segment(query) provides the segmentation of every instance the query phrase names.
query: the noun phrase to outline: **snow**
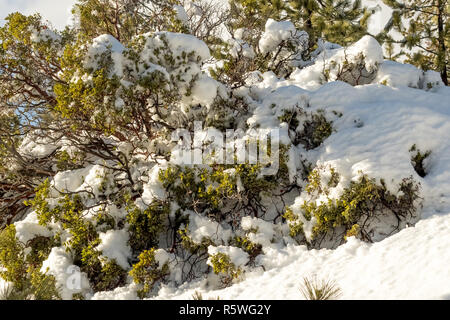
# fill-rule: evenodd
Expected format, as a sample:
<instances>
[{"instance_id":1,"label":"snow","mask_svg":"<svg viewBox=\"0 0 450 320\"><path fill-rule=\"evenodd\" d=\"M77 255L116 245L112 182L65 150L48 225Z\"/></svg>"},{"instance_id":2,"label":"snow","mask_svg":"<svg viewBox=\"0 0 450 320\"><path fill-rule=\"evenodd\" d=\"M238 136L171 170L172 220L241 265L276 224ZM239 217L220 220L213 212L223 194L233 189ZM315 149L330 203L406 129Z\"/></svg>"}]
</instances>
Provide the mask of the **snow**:
<instances>
[{"instance_id":1,"label":"snow","mask_svg":"<svg viewBox=\"0 0 450 320\"><path fill-rule=\"evenodd\" d=\"M217 95L219 83L211 78L204 75L200 79L196 81L194 86L192 89L192 94L191 98L192 100L191 104L199 104L207 106L211 105Z\"/></svg>"},{"instance_id":2,"label":"snow","mask_svg":"<svg viewBox=\"0 0 450 320\"><path fill-rule=\"evenodd\" d=\"M224 244L228 244L228 242L231 237L231 230L225 229L219 224L207 218L203 217L199 215L194 212L186 212L189 213L189 218L188 235L194 243L201 244L205 238L209 238L215 243L219 245Z\"/></svg>"},{"instance_id":3,"label":"snow","mask_svg":"<svg viewBox=\"0 0 450 320\"><path fill-rule=\"evenodd\" d=\"M450 252L447 247L449 241L450 215L436 216L420 222L413 228L409 228L381 242L370 245L353 238L336 250L308 250L303 246L288 245L285 249L268 250L261 262L265 265L266 271L256 270L246 274L246 279L229 288L207 293L210 295L219 296L224 300L239 300L251 298L255 300L296 300L303 299L300 290L304 277L334 280L342 291L341 299L450 299L450 270L446 267L450 262ZM162 290L159 299L189 299L194 292L194 288L186 288L174 291Z\"/></svg>"},{"instance_id":4,"label":"snow","mask_svg":"<svg viewBox=\"0 0 450 320\"><path fill-rule=\"evenodd\" d=\"M101 254L111 260L115 260L116 263L125 270L131 267L127 259L131 258L131 249L128 244L129 239L129 235L126 229L121 230L110 230L105 233L99 233L101 244L96 248L103 253Z\"/></svg>"},{"instance_id":5,"label":"snow","mask_svg":"<svg viewBox=\"0 0 450 320\"><path fill-rule=\"evenodd\" d=\"M121 75L122 73L122 68L123 54L125 47L115 38L111 35L104 34L94 39L92 45L89 47L86 59L85 58L84 66L86 69L90 69L97 70L99 67L99 60L104 54L109 54L114 63L114 70L116 74Z\"/></svg>"},{"instance_id":6,"label":"snow","mask_svg":"<svg viewBox=\"0 0 450 320\"><path fill-rule=\"evenodd\" d=\"M90 289L89 281L85 273L78 273L76 268L73 264L72 258L69 253L62 248L53 248L48 257L44 262L40 271L54 276L56 280L56 284L60 289L62 300L71 300L73 294L84 292Z\"/></svg>"},{"instance_id":7,"label":"snow","mask_svg":"<svg viewBox=\"0 0 450 320\"><path fill-rule=\"evenodd\" d=\"M366 35L358 41L347 48L343 48L332 46L328 46L332 49L326 49L319 54L316 59L316 63L303 69L298 69L290 76L293 82L303 88L311 90L317 89L325 82L338 80L339 76L344 79L352 85L359 84L367 84L372 81L371 76L377 71L379 66L383 61L383 52L381 47L377 41L373 37ZM363 64L364 68L361 72L344 73L346 63L350 64ZM357 81L358 75L362 75L361 80ZM325 76L328 71L328 80Z\"/></svg>"},{"instance_id":8,"label":"snow","mask_svg":"<svg viewBox=\"0 0 450 320\"><path fill-rule=\"evenodd\" d=\"M255 57L255 53L253 49L249 44L242 40L237 37L236 39L229 39L228 42L230 44L231 50L230 48L230 53L232 57L236 59L242 56L249 59L253 59Z\"/></svg>"},{"instance_id":9,"label":"snow","mask_svg":"<svg viewBox=\"0 0 450 320\"><path fill-rule=\"evenodd\" d=\"M259 47L260 51L264 54L273 51L282 41L289 40L293 40L297 41L300 47L304 47L308 40L308 34L303 31L297 31L295 27L292 22L288 21L276 21L272 19L268 19L265 26L265 31L262 36L259 43Z\"/></svg>"},{"instance_id":10,"label":"snow","mask_svg":"<svg viewBox=\"0 0 450 320\"><path fill-rule=\"evenodd\" d=\"M276 233L274 229L277 226L272 223L265 221L261 219L248 217L243 217L241 223L242 230L249 231L248 238L251 242L256 244L260 244L264 247L270 247L274 238ZM257 231L252 233L252 229Z\"/></svg>"},{"instance_id":11,"label":"snow","mask_svg":"<svg viewBox=\"0 0 450 320\"><path fill-rule=\"evenodd\" d=\"M278 115L283 111L297 105L311 111L322 109L342 113L342 117L333 118L334 133L317 149L308 153L308 160L324 168L334 167L341 176L339 184L329 192L331 197L337 197L348 184L359 177L362 171L371 177L385 180L389 190L395 194L402 179L411 176L421 184L421 195L424 199L423 209L419 211L420 221L387 238L379 238L377 243L370 244L352 238L336 249L309 250L305 247L289 243L283 247L269 243L277 226L255 218L245 217L242 221L242 230L258 230L247 235L254 243L263 244L264 254L257 257L256 264L265 266L265 272L259 268L246 272L243 280L226 289L211 291L204 281L187 283L175 288L163 286L156 299L189 299L196 290L208 296L219 296L223 299L303 299L300 290L304 277L334 280L342 291L342 299L450 299L450 272L446 266L450 263L450 253L448 249L450 224L450 143L447 136L450 131L449 89L441 85L436 73L425 73L412 66L383 60L380 47L372 37L366 37L345 52L353 56L364 53L364 67L375 73L372 83L354 86L344 82L331 80L327 83L322 83L308 76L298 77L305 69L288 79L278 79L268 72L247 91L257 102L253 117L247 122L252 126L261 126L267 128L279 126ZM410 148L414 144L423 152L432 150L431 157L424 163L429 174L424 178L419 177L412 166ZM221 252L233 256L236 262L245 263L244 255L225 246L213 247L209 247L209 255ZM342 57L344 49L331 47L323 53L328 57ZM307 195L302 194L293 202L293 207L299 207ZM425 84L427 80L436 84L430 91ZM310 232L314 222L305 228ZM316 81L313 86L308 83L312 80ZM317 58L316 65L323 63ZM310 69L318 68L314 64Z\"/></svg>"},{"instance_id":12,"label":"snow","mask_svg":"<svg viewBox=\"0 0 450 320\"><path fill-rule=\"evenodd\" d=\"M116 288L115 290L111 291L98 292L94 294L91 298L91 300L128 300L126 301L133 300L138 300L137 289L138 291L137 285L133 284L130 284L130 285L122 287Z\"/></svg>"},{"instance_id":13,"label":"snow","mask_svg":"<svg viewBox=\"0 0 450 320\"><path fill-rule=\"evenodd\" d=\"M45 237L49 237L53 234L46 227L39 225L38 218L36 212L32 211L27 215L25 219L15 223L16 237L21 243L26 244L31 240L39 236Z\"/></svg>"},{"instance_id":14,"label":"snow","mask_svg":"<svg viewBox=\"0 0 450 320\"><path fill-rule=\"evenodd\" d=\"M227 255L230 259L231 263L233 263L236 267L240 267L245 265L248 261L249 257L248 254L241 249L240 248L225 246L213 247L215 246L209 246L208 249L208 253L210 257L215 255L218 254L223 254ZM208 265L212 266L211 259L209 257L208 262L207 261Z\"/></svg>"},{"instance_id":15,"label":"snow","mask_svg":"<svg viewBox=\"0 0 450 320\"><path fill-rule=\"evenodd\" d=\"M402 64L397 62L386 60L380 65L375 82L383 84L387 84L394 87L405 86L415 88L419 88L421 80L423 77L423 73L424 72L409 64Z\"/></svg>"},{"instance_id":16,"label":"snow","mask_svg":"<svg viewBox=\"0 0 450 320\"><path fill-rule=\"evenodd\" d=\"M6 281L2 278L0 278L0 294L2 294L6 292L7 292L8 288L12 284Z\"/></svg>"},{"instance_id":17,"label":"snow","mask_svg":"<svg viewBox=\"0 0 450 320\"><path fill-rule=\"evenodd\" d=\"M186 11L183 6L178 5L174 5L173 8L175 10L176 16L178 20L184 23L188 22L189 17L188 16L186 12Z\"/></svg>"},{"instance_id":18,"label":"snow","mask_svg":"<svg viewBox=\"0 0 450 320\"><path fill-rule=\"evenodd\" d=\"M56 174L52 182L52 186L59 192L77 192L85 190L92 193L97 197L100 193L101 186L106 176L106 170L103 166L99 165L93 165L85 168L80 169L76 170L59 172L60 173Z\"/></svg>"},{"instance_id":19,"label":"snow","mask_svg":"<svg viewBox=\"0 0 450 320\"><path fill-rule=\"evenodd\" d=\"M26 135L23 140L18 150L18 152L24 155L28 155L39 158L43 158L53 153L58 147L51 143L51 139L47 138L41 139L31 135Z\"/></svg>"},{"instance_id":20,"label":"snow","mask_svg":"<svg viewBox=\"0 0 450 320\"><path fill-rule=\"evenodd\" d=\"M181 55L183 51L187 53L194 52L204 61L210 58L210 53L209 49L206 44L202 41L191 35L185 34L176 33L168 32L161 32L156 34L157 42L162 35L167 39L169 47L175 56Z\"/></svg>"},{"instance_id":21,"label":"snow","mask_svg":"<svg viewBox=\"0 0 450 320\"><path fill-rule=\"evenodd\" d=\"M155 200L161 200L165 198L165 191L162 184L159 180L159 172L167 167L164 163L160 165L154 165L148 172L149 176L148 181L144 186L144 190L141 199L143 203L149 205Z\"/></svg>"},{"instance_id":22,"label":"snow","mask_svg":"<svg viewBox=\"0 0 450 320\"><path fill-rule=\"evenodd\" d=\"M375 39L374 37L366 35L366 36L362 37L359 41L349 47L348 50L344 50L345 54L347 54L354 57L360 54L363 54L365 62L365 66L368 71L371 72L375 70L378 64L382 62L383 58L383 52L379 43Z\"/></svg>"},{"instance_id":23,"label":"snow","mask_svg":"<svg viewBox=\"0 0 450 320\"><path fill-rule=\"evenodd\" d=\"M31 41L36 43L50 41L54 42L61 41L61 36L59 35L55 32L47 28L45 29L37 30L33 29L31 35L30 39Z\"/></svg>"}]
</instances>

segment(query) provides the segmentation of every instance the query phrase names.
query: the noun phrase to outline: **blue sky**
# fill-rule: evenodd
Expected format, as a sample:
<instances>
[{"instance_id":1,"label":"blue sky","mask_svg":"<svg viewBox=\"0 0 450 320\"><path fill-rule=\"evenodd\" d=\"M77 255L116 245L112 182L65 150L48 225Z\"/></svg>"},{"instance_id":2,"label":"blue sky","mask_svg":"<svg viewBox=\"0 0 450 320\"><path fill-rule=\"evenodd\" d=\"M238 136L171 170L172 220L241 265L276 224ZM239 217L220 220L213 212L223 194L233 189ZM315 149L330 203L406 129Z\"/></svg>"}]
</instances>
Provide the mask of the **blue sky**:
<instances>
[{"instance_id":1,"label":"blue sky","mask_svg":"<svg viewBox=\"0 0 450 320\"><path fill-rule=\"evenodd\" d=\"M44 19L50 21L55 28L62 29L66 25L70 18L70 10L72 6L77 0L0 0L0 24L4 24L4 18L10 13L18 11L24 14L31 14L39 12Z\"/></svg>"}]
</instances>

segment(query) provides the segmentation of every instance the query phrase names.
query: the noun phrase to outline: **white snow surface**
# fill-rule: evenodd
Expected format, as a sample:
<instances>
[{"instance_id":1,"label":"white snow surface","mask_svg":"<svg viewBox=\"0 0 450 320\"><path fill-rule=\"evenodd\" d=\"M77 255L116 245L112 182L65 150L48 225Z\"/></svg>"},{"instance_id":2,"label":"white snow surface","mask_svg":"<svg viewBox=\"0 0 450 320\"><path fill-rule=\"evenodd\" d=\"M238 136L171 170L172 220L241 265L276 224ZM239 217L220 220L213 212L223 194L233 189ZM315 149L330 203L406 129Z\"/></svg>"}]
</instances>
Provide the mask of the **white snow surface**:
<instances>
[{"instance_id":1,"label":"white snow surface","mask_svg":"<svg viewBox=\"0 0 450 320\"><path fill-rule=\"evenodd\" d=\"M24 244L38 236L49 237L53 234L46 227L39 225L38 218L36 212L32 211L22 220L15 223L16 232L16 236L18 240Z\"/></svg>"},{"instance_id":2,"label":"white snow surface","mask_svg":"<svg viewBox=\"0 0 450 320\"><path fill-rule=\"evenodd\" d=\"M277 300L298 300L303 299L300 289L304 277L314 277L334 280L342 291L341 299L450 299L450 271L447 266L450 262L450 251L448 245L450 238L450 215L435 216L420 222L413 228L407 228L386 240L370 245L351 237L347 243L335 250L315 250L309 251L303 246L288 245L286 248L269 250L262 259L267 271L257 270L247 273L245 280L223 290L209 291L201 287L202 282L175 289L164 288L157 299L190 299L196 290L208 297L218 297L225 300L239 300L243 299L262 300L270 299Z\"/></svg>"},{"instance_id":3,"label":"white snow surface","mask_svg":"<svg viewBox=\"0 0 450 320\"><path fill-rule=\"evenodd\" d=\"M227 244L229 239L231 236L231 230L223 228L220 224L209 219L205 217L199 215L194 212L189 212L189 220L188 233L191 239L197 244L201 244L205 238L209 238L217 244Z\"/></svg>"},{"instance_id":4,"label":"white snow surface","mask_svg":"<svg viewBox=\"0 0 450 320\"><path fill-rule=\"evenodd\" d=\"M53 248L48 258L44 261L40 272L55 276L56 281L56 285L61 291L61 298L65 300L71 300L73 295L74 294L89 291L90 289L89 281L86 274L84 273L77 272L77 268L73 264L72 256L62 248Z\"/></svg>"},{"instance_id":5,"label":"white snow surface","mask_svg":"<svg viewBox=\"0 0 450 320\"><path fill-rule=\"evenodd\" d=\"M97 248L103 255L111 260L115 260L117 264L126 270L131 266L128 262L128 258L132 256L131 249L128 244L129 236L127 230L123 229L121 230L110 230L105 233L100 233L99 236L101 240L101 244Z\"/></svg>"}]
</instances>

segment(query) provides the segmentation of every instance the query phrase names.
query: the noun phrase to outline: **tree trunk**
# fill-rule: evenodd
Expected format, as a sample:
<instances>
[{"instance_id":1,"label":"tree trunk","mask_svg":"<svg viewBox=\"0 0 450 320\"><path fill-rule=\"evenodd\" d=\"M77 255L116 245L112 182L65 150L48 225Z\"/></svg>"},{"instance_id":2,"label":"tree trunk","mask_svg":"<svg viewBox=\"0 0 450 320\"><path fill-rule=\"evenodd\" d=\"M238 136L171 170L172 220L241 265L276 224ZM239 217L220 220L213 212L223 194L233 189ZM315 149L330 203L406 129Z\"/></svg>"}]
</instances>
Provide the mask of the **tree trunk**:
<instances>
[{"instance_id":1,"label":"tree trunk","mask_svg":"<svg viewBox=\"0 0 450 320\"><path fill-rule=\"evenodd\" d=\"M443 16L445 13L445 0L438 0L438 60L441 78L444 84L448 86L447 64L446 57L446 48L445 44L444 25Z\"/></svg>"}]
</instances>

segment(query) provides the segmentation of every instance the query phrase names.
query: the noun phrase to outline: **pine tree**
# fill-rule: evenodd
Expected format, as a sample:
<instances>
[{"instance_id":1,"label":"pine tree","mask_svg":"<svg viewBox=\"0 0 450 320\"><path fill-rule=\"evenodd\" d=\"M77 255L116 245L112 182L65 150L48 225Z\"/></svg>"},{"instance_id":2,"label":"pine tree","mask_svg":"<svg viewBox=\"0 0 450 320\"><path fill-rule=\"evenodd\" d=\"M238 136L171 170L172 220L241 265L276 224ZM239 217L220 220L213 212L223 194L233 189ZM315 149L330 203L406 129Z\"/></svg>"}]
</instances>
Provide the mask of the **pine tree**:
<instances>
[{"instance_id":1,"label":"pine tree","mask_svg":"<svg viewBox=\"0 0 450 320\"><path fill-rule=\"evenodd\" d=\"M174 6L180 4L180 0L116 0L112 1L106 0L80 0L74 7L72 11L78 23L81 32L88 37L94 37L103 34L110 34L120 41L128 41L134 36L151 31L162 31L185 32L187 31L184 25L177 21Z\"/></svg>"},{"instance_id":2,"label":"pine tree","mask_svg":"<svg viewBox=\"0 0 450 320\"><path fill-rule=\"evenodd\" d=\"M384 29L384 34L387 43L398 43L403 48L409 49L406 53L406 62L413 64L425 70L433 70L438 71L444 84L449 85L450 54L448 49L450 45L450 21L449 17L450 7L447 0L407 0L400 2L393 0L382 0L393 9L392 17ZM400 40L395 40L387 34L392 29L399 32L402 37Z\"/></svg>"},{"instance_id":3,"label":"pine tree","mask_svg":"<svg viewBox=\"0 0 450 320\"><path fill-rule=\"evenodd\" d=\"M291 0L288 10L290 16L293 21L299 20L303 22L306 31L315 38L320 37L328 41L342 45L347 45L360 39L363 35L367 34L367 23L371 13L361 6L361 0L352 1L346 0Z\"/></svg>"},{"instance_id":4,"label":"pine tree","mask_svg":"<svg viewBox=\"0 0 450 320\"><path fill-rule=\"evenodd\" d=\"M236 13L240 10L240 23L239 27L247 27L262 24L269 18L276 20L287 19L294 23L296 27L307 32L310 36L310 46L313 47L316 43L318 38L322 38L328 41L342 45L347 45L360 39L363 35L367 34L367 23L370 16L370 12L361 6L361 1L337 0L293 0L289 1L271 0L230 0L231 6Z\"/></svg>"}]
</instances>

